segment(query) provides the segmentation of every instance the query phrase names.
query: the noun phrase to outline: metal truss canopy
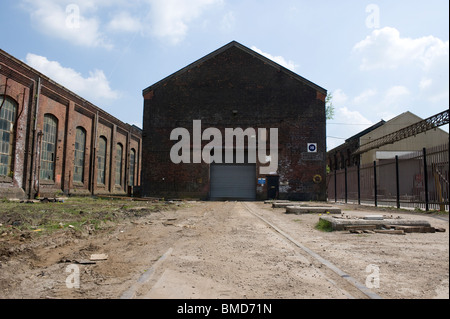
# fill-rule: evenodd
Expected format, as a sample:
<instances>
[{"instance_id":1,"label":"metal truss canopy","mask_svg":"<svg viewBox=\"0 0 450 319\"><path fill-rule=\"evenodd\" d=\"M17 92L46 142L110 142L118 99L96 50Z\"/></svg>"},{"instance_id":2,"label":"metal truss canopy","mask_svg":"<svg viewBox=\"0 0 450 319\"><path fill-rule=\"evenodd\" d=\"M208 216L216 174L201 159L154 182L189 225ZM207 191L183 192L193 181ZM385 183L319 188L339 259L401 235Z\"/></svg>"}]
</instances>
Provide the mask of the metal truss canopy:
<instances>
[{"instance_id":1,"label":"metal truss canopy","mask_svg":"<svg viewBox=\"0 0 450 319\"><path fill-rule=\"evenodd\" d=\"M385 145L394 143L401 140L427 131L449 123L449 109L440 113L418 122L399 130L369 142L360 146L358 150L353 153L353 155L358 155Z\"/></svg>"}]
</instances>

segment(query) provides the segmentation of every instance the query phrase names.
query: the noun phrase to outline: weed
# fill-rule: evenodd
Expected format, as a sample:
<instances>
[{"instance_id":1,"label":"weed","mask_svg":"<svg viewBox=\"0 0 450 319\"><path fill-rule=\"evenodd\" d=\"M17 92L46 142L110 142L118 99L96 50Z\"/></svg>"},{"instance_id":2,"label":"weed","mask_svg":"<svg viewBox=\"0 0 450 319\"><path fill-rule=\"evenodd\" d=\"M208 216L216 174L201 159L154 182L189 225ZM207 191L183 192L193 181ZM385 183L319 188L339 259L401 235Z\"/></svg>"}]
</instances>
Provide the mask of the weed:
<instances>
[{"instance_id":1,"label":"weed","mask_svg":"<svg viewBox=\"0 0 450 319\"><path fill-rule=\"evenodd\" d=\"M315 225L315 229L325 232L331 232L333 231L331 222L327 221L323 219L319 219L319 222Z\"/></svg>"}]
</instances>

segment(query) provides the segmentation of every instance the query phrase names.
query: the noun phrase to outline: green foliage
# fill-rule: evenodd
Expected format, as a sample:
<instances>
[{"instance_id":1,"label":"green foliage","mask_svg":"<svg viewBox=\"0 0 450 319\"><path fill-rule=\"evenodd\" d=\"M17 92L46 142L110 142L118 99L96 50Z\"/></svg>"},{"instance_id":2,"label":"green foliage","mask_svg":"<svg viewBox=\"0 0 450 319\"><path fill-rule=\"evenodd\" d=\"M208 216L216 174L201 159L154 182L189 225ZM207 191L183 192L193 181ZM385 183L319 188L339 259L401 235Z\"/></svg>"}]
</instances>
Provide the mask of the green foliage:
<instances>
[{"instance_id":1,"label":"green foliage","mask_svg":"<svg viewBox=\"0 0 450 319\"><path fill-rule=\"evenodd\" d=\"M333 107L332 101L332 97L333 99L332 93L328 93L325 101L326 111L326 119L329 120L333 119L335 114L334 105Z\"/></svg>"},{"instance_id":2,"label":"green foliage","mask_svg":"<svg viewBox=\"0 0 450 319\"><path fill-rule=\"evenodd\" d=\"M333 231L332 226L332 224L328 221L321 219L318 220L320 221L316 224L315 229L326 232L331 232Z\"/></svg>"}]
</instances>

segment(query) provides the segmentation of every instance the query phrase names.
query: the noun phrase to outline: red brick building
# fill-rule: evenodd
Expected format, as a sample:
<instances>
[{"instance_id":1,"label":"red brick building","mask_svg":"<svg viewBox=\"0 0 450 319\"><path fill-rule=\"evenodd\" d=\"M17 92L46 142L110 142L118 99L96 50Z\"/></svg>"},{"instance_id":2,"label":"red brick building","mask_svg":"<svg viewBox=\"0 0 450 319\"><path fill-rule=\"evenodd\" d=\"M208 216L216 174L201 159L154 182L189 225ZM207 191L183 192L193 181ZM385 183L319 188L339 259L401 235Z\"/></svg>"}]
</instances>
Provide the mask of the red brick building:
<instances>
[{"instance_id":1,"label":"red brick building","mask_svg":"<svg viewBox=\"0 0 450 319\"><path fill-rule=\"evenodd\" d=\"M144 104L143 133L143 156L146 164L142 170L142 191L145 195L181 198L186 197L206 199L235 199L252 200L278 197L296 200L326 200L325 176L326 172L326 129L325 104L326 90L237 42L234 41L143 90ZM260 173L265 164L247 159L242 163L236 161L232 163L196 161L194 153L199 147L203 151L211 139L205 139L195 142L195 136L212 127L224 135L227 128L253 128L258 135L258 128L278 129L277 165L273 171ZM170 139L173 129L184 128L189 135L190 162L175 163L170 154L178 140ZM250 138L258 138L257 147L264 146L269 149L270 134L261 139L256 134L247 136L247 143L243 147L236 144L233 150L235 156L240 150L249 155ZM194 121L201 121L202 132L194 132ZM225 152L227 146L223 143L213 151Z\"/></svg>"},{"instance_id":2,"label":"red brick building","mask_svg":"<svg viewBox=\"0 0 450 319\"><path fill-rule=\"evenodd\" d=\"M142 131L137 127L126 124L3 51L0 49L0 197L15 198L33 198L37 195L44 196L54 196L60 194L127 194L131 186L140 186L140 178L142 145L141 141Z\"/></svg>"}]
</instances>

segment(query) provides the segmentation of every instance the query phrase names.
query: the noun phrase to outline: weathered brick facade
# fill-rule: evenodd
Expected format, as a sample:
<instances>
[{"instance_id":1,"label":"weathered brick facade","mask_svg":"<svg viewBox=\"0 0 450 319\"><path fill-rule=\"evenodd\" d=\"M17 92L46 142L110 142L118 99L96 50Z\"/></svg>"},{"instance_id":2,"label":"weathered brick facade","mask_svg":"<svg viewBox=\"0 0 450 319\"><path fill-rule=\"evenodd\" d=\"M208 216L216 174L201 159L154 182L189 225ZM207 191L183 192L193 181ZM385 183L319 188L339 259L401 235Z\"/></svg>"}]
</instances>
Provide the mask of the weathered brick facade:
<instances>
[{"instance_id":1,"label":"weathered brick facade","mask_svg":"<svg viewBox=\"0 0 450 319\"><path fill-rule=\"evenodd\" d=\"M0 175L0 197L33 198L37 195L44 196L53 196L57 194L127 194L130 183L130 152L136 152L135 160L134 185L140 185L141 151L141 140L142 132L139 128L124 123L8 54L0 49L0 101L7 100L16 109L15 124L11 122L11 130L5 133L13 137L5 143L10 146L10 152L3 155L10 157L9 174ZM53 116L57 125L55 149L51 156L54 166L52 179L45 180L40 177L41 156L43 142L44 116ZM78 128L86 133L83 161L83 173L80 181L74 181L75 136ZM102 135L107 141L105 184L97 184L97 148L98 140ZM116 146L119 142L123 146L121 176L120 181L115 181L116 163Z\"/></svg>"},{"instance_id":2,"label":"weathered brick facade","mask_svg":"<svg viewBox=\"0 0 450 319\"><path fill-rule=\"evenodd\" d=\"M225 128L278 128L278 168L274 175L279 176L279 198L286 198L298 200L326 200L325 174L326 170L326 135L325 104L326 90L273 62L236 42L232 42L144 90L143 150L142 189L144 196L187 197L208 199L210 194L209 165L203 162L199 164L173 164L170 158L170 150L177 141L170 140L171 130L181 127L188 129L192 135L193 120L201 120L202 130L211 127L218 128L223 132ZM261 186L255 181L257 199L267 199L267 184ZM307 151L307 143L317 143L317 152L313 153ZM257 178L268 178L258 173L260 164L257 163ZM203 146L210 141L202 141Z\"/></svg>"}]
</instances>

